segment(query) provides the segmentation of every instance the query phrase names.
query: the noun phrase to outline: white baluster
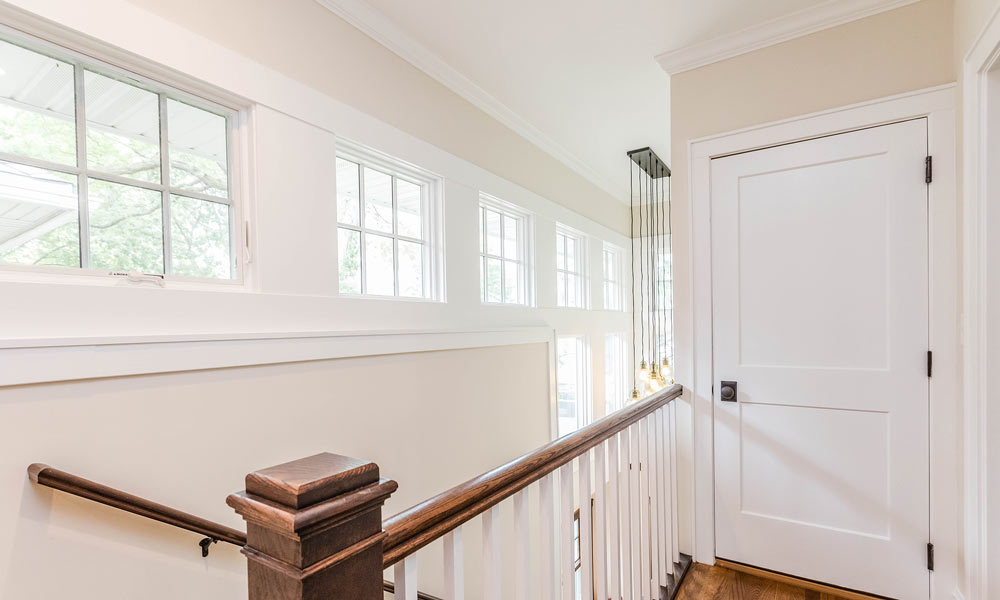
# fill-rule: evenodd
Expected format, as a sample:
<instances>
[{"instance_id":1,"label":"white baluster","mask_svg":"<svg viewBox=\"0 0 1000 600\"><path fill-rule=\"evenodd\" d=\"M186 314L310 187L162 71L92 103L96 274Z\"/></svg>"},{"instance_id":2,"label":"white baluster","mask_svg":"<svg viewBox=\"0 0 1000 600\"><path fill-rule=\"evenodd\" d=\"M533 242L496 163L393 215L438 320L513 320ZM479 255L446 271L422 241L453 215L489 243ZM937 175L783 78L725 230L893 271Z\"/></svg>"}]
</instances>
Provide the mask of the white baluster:
<instances>
[{"instance_id":1,"label":"white baluster","mask_svg":"<svg viewBox=\"0 0 1000 600\"><path fill-rule=\"evenodd\" d=\"M609 502L609 544L610 548L609 575L609 598L616 600L622 598L621 585L622 561L622 554L620 536L620 523L622 508L620 493L620 481L622 470L622 465L619 458L620 436L616 434L608 440Z\"/></svg>"},{"instance_id":2,"label":"white baluster","mask_svg":"<svg viewBox=\"0 0 1000 600\"><path fill-rule=\"evenodd\" d=\"M500 545L500 505L496 505L483 513L483 592L482 599L487 600L501 600L501 568Z\"/></svg>"},{"instance_id":3,"label":"white baluster","mask_svg":"<svg viewBox=\"0 0 1000 600\"><path fill-rule=\"evenodd\" d=\"M633 597L637 600L644 600L641 595L641 561L640 508L641 500L639 481L640 477L639 430L638 424L634 424L629 428L630 464L629 478L631 561L630 569L632 592Z\"/></svg>"},{"instance_id":4,"label":"white baluster","mask_svg":"<svg viewBox=\"0 0 1000 600\"><path fill-rule=\"evenodd\" d=\"M668 421L668 425L670 440L671 482L671 487L670 496L672 500L672 532L673 562L680 563L679 542L679 516L677 478L677 444L675 422L676 424L676 401L669 404L670 409Z\"/></svg>"},{"instance_id":5,"label":"white baluster","mask_svg":"<svg viewBox=\"0 0 1000 600\"><path fill-rule=\"evenodd\" d=\"M666 423L668 408L664 407L657 412L657 424L659 436L658 444L660 455L660 488L661 500L660 505L661 525L660 529L661 539L661 568L665 576L673 573L672 529L672 523L670 487L669 431Z\"/></svg>"},{"instance_id":6,"label":"white baluster","mask_svg":"<svg viewBox=\"0 0 1000 600\"><path fill-rule=\"evenodd\" d=\"M560 468L560 506L559 511L561 547L560 562L562 593L561 597L565 600L576 600L575 591L575 556L574 515L573 460Z\"/></svg>"},{"instance_id":7,"label":"white baluster","mask_svg":"<svg viewBox=\"0 0 1000 600\"><path fill-rule=\"evenodd\" d=\"M545 476L540 480L539 492L540 502L540 532L541 598L558 598L558 571L556 565L557 545L555 511L555 471Z\"/></svg>"},{"instance_id":8,"label":"white baluster","mask_svg":"<svg viewBox=\"0 0 1000 600\"><path fill-rule=\"evenodd\" d=\"M418 574L417 567L417 558L415 553L396 563L394 569L394 597L398 600L417 600L417 578Z\"/></svg>"},{"instance_id":9,"label":"white baluster","mask_svg":"<svg viewBox=\"0 0 1000 600\"><path fill-rule=\"evenodd\" d=\"M514 515L515 539L516 548L515 555L515 600L529 600L528 586L532 545L530 540L528 504L528 487L515 494L513 499Z\"/></svg>"},{"instance_id":10,"label":"white baluster","mask_svg":"<svg viewBox=\"0 0 1000 600\"><path fill-rule=\"evenodd\" d=\"M627 600L634 600L632 592L632 529L631 525L632 503L631 482L632 478L631 463L631 431L627 429L621 432L620 462L622 470L620 474L621 502L620 518L621 550L622 562L621 573L622 599Z\"/></svg>"},{"instance_id":11,"label":"white baluster","mask_svg":"<svg viewBox=\"0 0 1000 600\"><path fill-rule=\"evenodd\" d=\"M646 600L651 598L650 581L650 547L649 482L648 429L647 421L644 417L638 422L639 436L639 509L640 564L639 568L641 591L641 599Z\"/></svg>"},{"instance_id":12,"label":"white baluster","mask_svg":"<svg viewBox=\"0 0 1000 600\"><path fill-rule=\"evenodd\" d=\"M660 529L659 508L660 502L659 481L659 468L660 462L656 424L657 420L655 412L646 418L649 465L648 477L649 483L650 508L649 512L650 536L649 534L651 553L650 559L651 571L651 588L652 598L658 598L659 594L661 574L660 551Z\"/></svg>"},{"instance_id":13,"label":"white baluster","mask_svg":"<svg viewBox=\"0 0 1000 600\"><path fill-rule=\"evenodd\" d=\"M592 497L591 480L590 451L588 450L578 457L579 503L580 516L579 523L579 546L581 587L580 594L581 598L588 599L593 598L593 554L593 531L591 497Z\"/></svg>"},{"instance_id":14,"label":"white baluster","mask_svg":"<svg viewBox=\"0 0 1000 600\"><path fill-rule=\"evenodd\" d=\"M461 525L444 536L444 600L464 600L464 560L462 536L462 527Z\"/></svg>"},{"instance_id":15,"label":"white baluster","mask_svg":"<svg viewBox=\"0 0 1000 600\"><path fill-rule=\"evenodd\" d=\"M596 596L598 600L605 600L609 598L607 583L607 520L606 497L607 488L605 443L603 442L595 446L594 453L595 476L594 483L595 490L594 511L594 563Z\"/></svg>"}]
</instances>

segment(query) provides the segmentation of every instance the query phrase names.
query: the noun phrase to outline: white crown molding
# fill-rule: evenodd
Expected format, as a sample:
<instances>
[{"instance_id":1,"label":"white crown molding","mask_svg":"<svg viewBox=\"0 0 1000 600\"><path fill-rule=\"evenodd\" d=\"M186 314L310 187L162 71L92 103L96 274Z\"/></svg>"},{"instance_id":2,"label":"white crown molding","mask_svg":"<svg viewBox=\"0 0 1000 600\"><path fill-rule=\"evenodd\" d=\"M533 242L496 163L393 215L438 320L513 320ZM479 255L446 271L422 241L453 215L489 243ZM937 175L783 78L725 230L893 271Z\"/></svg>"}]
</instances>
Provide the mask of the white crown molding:
<instances>
[{"instance_id":1,"label":"white crown molding","mask_svg":"<svg viewBox=\"0 0 1000 600\"><path fill-rule=\"evenodd\" d=\"M411 36L379 11L363 0L315 0L320 4L364 33L480 109L623 203L628 203L628 198L622 197L620 187L598 175L592 167L449 64Z\"/></svg>"},{"instance_id":2,"label":"white crown molding","mask_svg":"<svg viewBox=\"0 0 1000 600\"><path fill-rule=\"evenodd\" d=\"M673 75L826 29L911 4L920 0L828 0L818 5L801 10L728 34L666 52L657 56L656 60L668 74Z\"/></svg>"}]
</instances>

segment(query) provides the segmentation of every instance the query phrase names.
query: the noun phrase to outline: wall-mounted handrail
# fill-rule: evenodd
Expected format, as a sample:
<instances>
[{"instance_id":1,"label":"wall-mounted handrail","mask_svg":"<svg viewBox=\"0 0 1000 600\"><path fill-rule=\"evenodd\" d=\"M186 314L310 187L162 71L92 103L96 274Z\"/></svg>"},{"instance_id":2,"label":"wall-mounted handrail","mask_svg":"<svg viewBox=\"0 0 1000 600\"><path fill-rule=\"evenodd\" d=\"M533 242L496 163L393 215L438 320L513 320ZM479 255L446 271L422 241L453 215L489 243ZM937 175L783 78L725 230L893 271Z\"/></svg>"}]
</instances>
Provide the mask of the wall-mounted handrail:
<instances>
[{"instance_id":1,"label":"wall-mounted handrail","mask_svg":"<svg viewBox=\"0 0 1000 600\"><path fill-rule=\"evenodd\" d=\"M40 463L36 463L28 466L28 475L33 482L78 496L128 512L206 536L215 540L222 541L242 547L246 545L246 533L203 518L94 482Z\"/></svg>"},{"instance_id":2,"label":"wall-mounted handrail","mask_svg":"<svg viewBox=\"0 0 1000 600\"><path fill-rule=\"evenodd\" d=\"M579 456L591 448L651 414L682 394L683 386L673 385L575 432L552 442L501 466L471 479L383 521L383 527L387 535L383 543L383 567L387 568L434 541Z\"/></svg>"}]
</instances>

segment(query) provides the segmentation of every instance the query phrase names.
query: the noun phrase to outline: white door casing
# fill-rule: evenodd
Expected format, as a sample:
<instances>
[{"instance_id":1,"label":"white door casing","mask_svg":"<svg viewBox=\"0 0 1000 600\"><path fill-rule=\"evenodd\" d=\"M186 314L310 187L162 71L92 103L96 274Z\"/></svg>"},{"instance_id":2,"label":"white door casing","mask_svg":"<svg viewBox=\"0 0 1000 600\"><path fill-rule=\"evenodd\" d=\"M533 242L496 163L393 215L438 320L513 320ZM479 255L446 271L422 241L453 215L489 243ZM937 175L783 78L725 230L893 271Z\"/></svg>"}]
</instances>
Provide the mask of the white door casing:
<instances>
[{"instance_id":1,"label":"white door casing","mask_svg":"<svg viewBox=\"0 0 1000 600\"><path fill-rule=\"evenodd\" d=\"M829 583L898 598L928 597L926 546L929 539L928 227L927 185L924 180L924 159L927 154L927 119L917 119L715 159L711 164L711 197L715 443L716 554L721 557ZM720 380L736 380L738 402L720 402Z\"/></svg>"}]
</instances>

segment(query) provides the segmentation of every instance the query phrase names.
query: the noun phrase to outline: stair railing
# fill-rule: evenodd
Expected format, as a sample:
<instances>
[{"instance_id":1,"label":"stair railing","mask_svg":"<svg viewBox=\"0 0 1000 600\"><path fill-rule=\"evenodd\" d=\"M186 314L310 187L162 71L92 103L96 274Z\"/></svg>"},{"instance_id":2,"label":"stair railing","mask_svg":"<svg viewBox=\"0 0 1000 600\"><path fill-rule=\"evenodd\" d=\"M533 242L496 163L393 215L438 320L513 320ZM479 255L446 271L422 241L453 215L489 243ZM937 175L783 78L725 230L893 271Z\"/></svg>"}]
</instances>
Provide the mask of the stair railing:
<instances>
[{"instance_id":1,"label":"stair railing","mask_svg":"<svg viewBox=\"0 0 1000 600\"><path fill-rule=\"evenodd\" d=\"M500 503L513 502L516 558L513 570L514 598L658 600L673 597L691 560L678 551L675 413L674 401L683 391L677 384L383 521L381 506L398 487L395 481L383 479L375 463L324 453L247 474L244 491L230 495L226 502L248 523L245 533L37 463L28 467L32 481L206 536L200 543L204 555L215 540L236 544L248 559L249 600L381 600L387 590L400 600L438 600L417 590L417 553L432 542L444 539L444 600L465 599L463 529L470 520L481 516L483 569L482 589L471 597L499 600L504 584L500 548ZM533 509L538 512L537 563L531 559L536 543L528 526ZM542 590L530 589L532 565L537 564ZM531 505L527 488L538 482L538 504ZM591 510L579 510L576 498L590 499ZM383 581L383 569L394 568L394 582Z\"/></svg>"}]
</instances>

